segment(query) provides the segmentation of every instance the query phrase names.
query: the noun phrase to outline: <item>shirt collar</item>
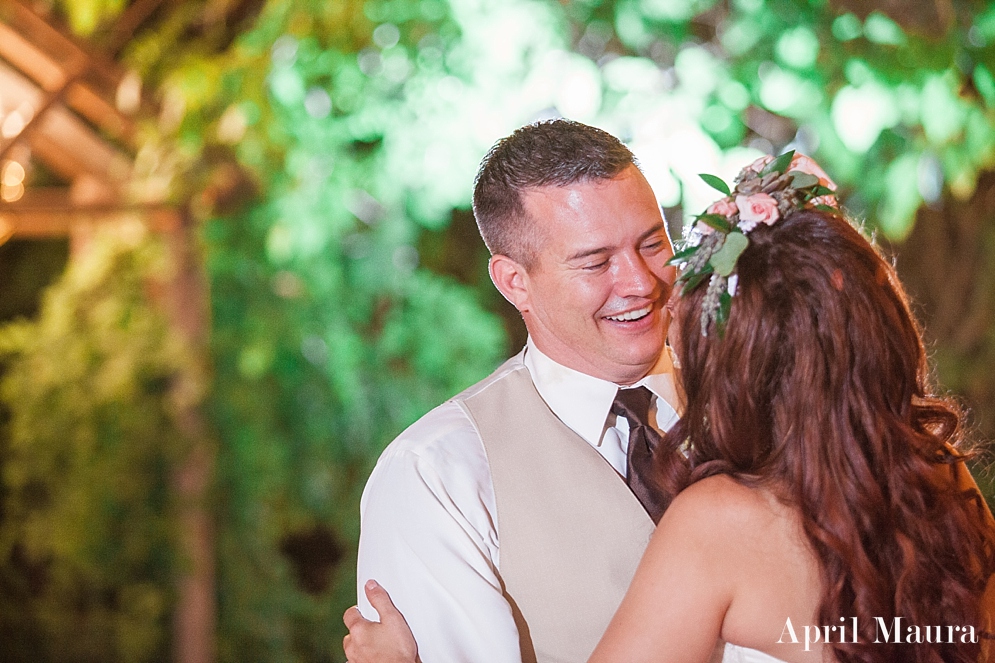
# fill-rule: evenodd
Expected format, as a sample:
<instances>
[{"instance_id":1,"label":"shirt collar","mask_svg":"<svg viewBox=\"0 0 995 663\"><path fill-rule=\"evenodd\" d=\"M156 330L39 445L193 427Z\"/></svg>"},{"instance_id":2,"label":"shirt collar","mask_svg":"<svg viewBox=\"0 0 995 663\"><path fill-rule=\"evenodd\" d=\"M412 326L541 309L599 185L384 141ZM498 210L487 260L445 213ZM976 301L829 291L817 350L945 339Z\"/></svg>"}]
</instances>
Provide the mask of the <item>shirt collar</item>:
<instances>
[{"instance_id":1,"label":"shirt collar","mask_svg":"<svg viewBox=\"0 0 995 663\"><path fill-rule=\"evenodd\" d=\"M568 427L594 446L599 446L605 429L606 421L619 386L615 383L591 376L559 364L540 351L529 337L527 344L524 361L539 394L553 413ZM631 386L644 386L657 396L657 423L662 430L667 430L678 417L672 405L666 401L675 393L673 376L668 362L661 362L651 373Z\"/></svg>"}]
</instances>

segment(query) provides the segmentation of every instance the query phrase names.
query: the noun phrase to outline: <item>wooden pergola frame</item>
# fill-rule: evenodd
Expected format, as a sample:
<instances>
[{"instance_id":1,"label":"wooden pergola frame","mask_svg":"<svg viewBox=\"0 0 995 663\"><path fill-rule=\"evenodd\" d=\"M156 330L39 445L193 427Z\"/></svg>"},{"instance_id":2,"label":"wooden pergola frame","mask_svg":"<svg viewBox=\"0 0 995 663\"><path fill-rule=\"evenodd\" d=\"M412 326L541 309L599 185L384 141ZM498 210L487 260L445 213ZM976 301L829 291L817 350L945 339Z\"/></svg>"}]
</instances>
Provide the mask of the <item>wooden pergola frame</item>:
<instances>
[{"instance_id":1,"label":"wooden pergola frame","mask_svg":"<svg viewBox=\"0 0 995 663\"><path fill-rule=\"evenodd\" d=\"M40 163L68 184L64 187L27 188L20 199L2 204L2 216L14 238L68 235L78 213L90 219L101 214L113 213L126 202L125 188L133 172L137 115L150 116L153 106L140 94L140 81L111 58L53 26L18 0L8 0L0 5L0 123L14 113L21 114L22 129L13 136L0 132L0 166L11 160ZM129 25L152 11L163 0L144 0L131 5L117 23ZM156 218L162 220L164 208L157 206Z\"/></svg>"},{"instance_id":2,"label":"wooden pergola frame","mask_svg":"<svg viewBox=\"0 0 995 663\"><path fill-rule=\"evenodd\" d=\"M18 162L29 173L33 164L41 165L66 185L34 187L26 180L22 194L0 204L0 240L69 237L72 256L84 251L94 228L124 218L142 218L149 229L164 236L178 268L160 302L174 329L197 348L205 347L209 324L206 282L195 246L192 224L184 208L157 202L135 202L128 193L136 152L136 119L155 117L155 107L141 92L141 81L113 59L137 28L165 0L133 0L111 28L109 41L100 50L50 23L20 0L1 0L0 5L0 174L9 162ZM174 623L174 660L180 663L209 663L214 660L216 611L213 519L207 501L213 466L213 454L201 413L193 406L178 414L177 425L193 444L189 457L174 470L173 485L180 507L180 543L185 564L177 580L178 600ZM14 112L22 115L5 136L2 123Z\"/></svg>"}]
</instances>

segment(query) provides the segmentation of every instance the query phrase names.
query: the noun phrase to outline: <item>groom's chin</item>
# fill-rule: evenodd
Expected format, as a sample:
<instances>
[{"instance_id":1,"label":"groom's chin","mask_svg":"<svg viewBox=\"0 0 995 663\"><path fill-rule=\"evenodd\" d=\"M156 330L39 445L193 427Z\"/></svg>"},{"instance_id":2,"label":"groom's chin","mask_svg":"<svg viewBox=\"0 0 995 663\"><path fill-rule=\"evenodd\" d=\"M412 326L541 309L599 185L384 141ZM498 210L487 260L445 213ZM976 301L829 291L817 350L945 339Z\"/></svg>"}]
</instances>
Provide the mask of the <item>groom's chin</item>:
<instances>
[{"instance_id":1,"label":"groom's chin","mask_svg":"<svg viewBox=\"0 0 995 663\"><path fill-rule=\"evenodd\" d=\"M616 347L611 356L613 362L621 371L626 373L625 379L613 379L618 383L623 384L637 381L654 370L660 363L664 345L662 334L658 334L655 340L647 339L634 339L623 347Z\"/></svg>"}]
</instances>

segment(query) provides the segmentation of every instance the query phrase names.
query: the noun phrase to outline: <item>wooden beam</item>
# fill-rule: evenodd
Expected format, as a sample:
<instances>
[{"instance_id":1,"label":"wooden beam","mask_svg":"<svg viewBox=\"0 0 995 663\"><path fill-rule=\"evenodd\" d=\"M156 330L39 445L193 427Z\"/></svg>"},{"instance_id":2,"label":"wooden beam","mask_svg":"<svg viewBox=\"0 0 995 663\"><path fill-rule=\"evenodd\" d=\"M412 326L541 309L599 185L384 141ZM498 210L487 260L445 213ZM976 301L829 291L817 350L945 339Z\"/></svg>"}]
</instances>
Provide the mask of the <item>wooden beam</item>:
<instances>
[{"instance_id":1,"label":"wooden beam","mask_svg":"<svg viewBox=\"0 0 995 663\"><path fill-rule=\"evenodd\" d=\"M86 78L87 84L106 97L113 98L118 85L126 72L125 68L115 61L110 56L65 30L59 29L47 21L21 0L1 0L0 5L0 22L4 22L38 47L46 49L54 62L66 62L78 58L86 59L89 72ZM128 9L125 14L129 17L133 16ZM123 15L118 20L123 20L127 17Z\"/></svg>"},{"instance_id":2,"label":"wooden beam","mask_svg":"<svg viewBox=\"0 0 995 663\"><path fill-rule=\"evenodd\" d=\"M131 159L123 153L116 150L98 136L88 127L63 107L58 106L53 108L40 119L36 131L30 138L30 143L40 156L59 154L63 163L70 164L77 177L83 174L87 174L97 178L116 188L123 184L131 174Z\"/></svg>"},{"instance_id":3,"label":"wooden beam","mask_svg":"<svg viewBox=\"0 0 995 663\"><path fill-rule=\"evenodd\" d=\"M66 83L65 69L49 55L37 47L8 25L0 22L0 56L37 83L44 89L52 91L59 88Z\"/></svg>"},{"instance_id":4,"label":"wooden beam","mask_svg":"<svg viewBox=\"0 0 995 663\"><path fill-rule=\"evenodd\" d=\"M91 128L60 104L56 104L43 116L37 119L28 140L37 157L59 175L71 181L87 174L106 183L109 188L117 190L130 174L132 160L125 154L117 150L95 133ZM29 81L0 62L0 85L6 105L18 106L25 103L34 108L38 108L41 102L42 92Z\"/></svg>"},{"instance_id":5,"label":"wooden beam","mask_svg":"<svg viewBox=\"0 0 995 663\"><path fill-rule=\"evenodd\" d=\"M91 61L91 66L101 71L111 83L111 90L124 72L117 64L106 58L102 58L93 53L78 39L66 32L59 30L40 16L27 5L19 0L3 0L0 4L0 21L6 23L38 47L44 47L55 62L64 62L80 59Z\"/></svg>"},{"instance_id":6,"label":"wooden beam","mask_svg":"<svg viewBox=\"0 0 995 663\"><path fill-rule=\"evenodd\" d=\"M41 119L46 117L46 113L57 104L60 104L67 87L77 78L82 71L82 65L77 63L76 68L67 72L65 80L59 88L45 93L42 97L41 103L33 108L33 113L29 116L20 132L10 138L8 143L0 149L0 162L18 142L30 136L35 125Z\"/></svg>"},{"instance_id":7,"label":"wooden beam","mask_svg":"<svg viewBox=\"0 0 995 663\"><path fill-rule=\"evenodd\" d=\"M68 193L61 191L47 191L40 195L32 192L20 201L0 207L0 234L23 239L35 239L70 236L75 226L89 226L125 220L131 218L140 219L150 231L157 233L173 233L181 227L182 217L175 208L158 205L154 206L74 207L70 202Z\"/></svg>"},{"instance_id":8,"label":"wooden beam","mask_svg":"<svg viewBox=\"0 0 995 663\"><path fill-rule=\"evenodd\" d=\"M75 111L97 126L111 138L121 142L131 149L135 148L136 129L135 124L128 116L119 111L116 104L99 95L90 87L77 80L68 86L63 97L66 106Z\"/></svg>"},{"instance_id":9,"label":"wooden beam","mask_svg":"<svg viewBox=\"0 0 995 663\"><path fill-rule=\"evenodd\" d=\"M30 9L17 0L4 0L0 5L0 22L7 24L24 40L30 42L36 48L45 52L47 57L57 64L63 62L80 59L85 56L85 52L74 41L51 26Z\"/></svg>"},{"instance_id":10,"label":"wooden beam","mask_svg":"<svg viewBox=\"0 0 995 663\"><path fill-rule=\"evenodd\" d=\"M3 107L9 109L15 109L23 103L29 104L32 109L36 109L42 102L43 91L38 85L27 78L11 67L0 61L0 97L2 95Z\"/></svg>"},{"instance_id":11,"label":"wooden beam","mask_svg":"<svg viewBox=\"0 0 995 663\"><path fill-rule=\"evenodd\" d=\"M0 11L0 56L44 89L52 93L64 93L66 104L89 121L116 139L126 141L133 148L134 121L113 103L126 72L114 64L108 65L100 58L90 53L32 13L15 2Z\"/></svg>"}]
</instances>

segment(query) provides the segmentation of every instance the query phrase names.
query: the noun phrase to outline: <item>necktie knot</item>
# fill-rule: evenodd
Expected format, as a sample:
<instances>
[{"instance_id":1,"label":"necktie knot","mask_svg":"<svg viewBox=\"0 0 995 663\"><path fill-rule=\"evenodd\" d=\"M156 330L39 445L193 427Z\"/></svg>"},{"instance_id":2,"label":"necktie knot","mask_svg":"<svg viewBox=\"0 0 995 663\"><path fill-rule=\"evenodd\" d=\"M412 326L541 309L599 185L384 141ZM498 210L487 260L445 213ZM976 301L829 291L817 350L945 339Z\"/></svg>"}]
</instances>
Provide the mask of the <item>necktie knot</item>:
<instances>
[{"instance_id":1,"label":"necktie knot","mask_svg":"<svg viewBox=\"0 0 995 663\"><path fill-rule=\"evenodd\" d=\"M610 410L616 415L625 417L632 425L636 424L644 426L648 425L650 405L652 401L653 395L646 387L639 387L628 389L619 389Z\"/></svg>"}]
</instances>

